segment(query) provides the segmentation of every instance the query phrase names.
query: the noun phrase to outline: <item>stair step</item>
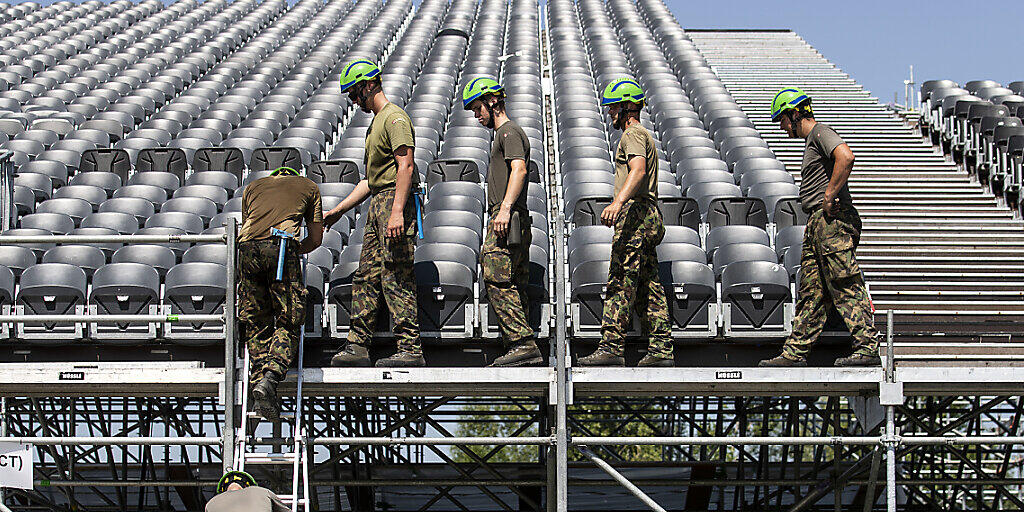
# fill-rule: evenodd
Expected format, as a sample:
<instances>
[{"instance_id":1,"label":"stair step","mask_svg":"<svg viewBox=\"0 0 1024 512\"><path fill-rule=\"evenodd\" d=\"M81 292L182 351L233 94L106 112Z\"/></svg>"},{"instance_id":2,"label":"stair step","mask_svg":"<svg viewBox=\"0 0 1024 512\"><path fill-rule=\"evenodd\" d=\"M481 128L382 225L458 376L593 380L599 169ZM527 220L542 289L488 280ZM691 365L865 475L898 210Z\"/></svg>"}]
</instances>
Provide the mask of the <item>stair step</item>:
<instances>
[{"instance_id":1,"label":"stair step","mask_svg":"<svg viewBox=\"0 0 1024 512\"><path fill-rule=\"evenodd\" d=\"M295 419L295 412L290 412L282 411L280 414L281 419ZM252 419L263 419L260 415L254 411L246 411L246 417Z\"/></svg>"},{"instance_id":2,"label":"stair step","mask_svg":"<svg viewBox=\"0 0 1024 512\"><path fill-rule=\"evenodd\" d=\"M268 453L252 452L243 454L243 458L247 464L267 465L275 465L292 464L296 461L298 454L292 452L286 453Z\"/></svg>"}]
</instances>

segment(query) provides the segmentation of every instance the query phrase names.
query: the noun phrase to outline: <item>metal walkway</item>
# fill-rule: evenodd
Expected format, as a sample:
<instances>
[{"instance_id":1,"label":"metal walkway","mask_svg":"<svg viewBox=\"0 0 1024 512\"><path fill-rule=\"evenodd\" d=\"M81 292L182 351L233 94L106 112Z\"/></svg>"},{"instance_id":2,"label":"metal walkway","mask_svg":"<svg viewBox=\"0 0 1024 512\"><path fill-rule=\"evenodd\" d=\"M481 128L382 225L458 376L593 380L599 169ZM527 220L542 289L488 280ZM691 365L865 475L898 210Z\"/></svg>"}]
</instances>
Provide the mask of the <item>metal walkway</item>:
<instances>
[{"instance_id":1,"label":"metal walkway","mask_svg":"<svg viewBox=\"0 0 1024 512\"><path fill-rule=\"evenodd\" d=\"M918 133L795 33L787 31L687 31L689 35L774 152L798 180L804 141L788 138L770 119L769 106L774 95L783 86L799 86L812 96L817 119L833 126L847 141L858 158L849 184L865 225L858 253L877 310L895 309L897 332L907 336L916 332L941 333L942 350L935 343L905 342L899 354L924 357L937 351L961 354L1008 354L1007 346L997 344L1021 336L1024 317L1024 224L986 190L934 149ZM1013 333L991 337L985 333Z\"/></svg>"}]
</instances>

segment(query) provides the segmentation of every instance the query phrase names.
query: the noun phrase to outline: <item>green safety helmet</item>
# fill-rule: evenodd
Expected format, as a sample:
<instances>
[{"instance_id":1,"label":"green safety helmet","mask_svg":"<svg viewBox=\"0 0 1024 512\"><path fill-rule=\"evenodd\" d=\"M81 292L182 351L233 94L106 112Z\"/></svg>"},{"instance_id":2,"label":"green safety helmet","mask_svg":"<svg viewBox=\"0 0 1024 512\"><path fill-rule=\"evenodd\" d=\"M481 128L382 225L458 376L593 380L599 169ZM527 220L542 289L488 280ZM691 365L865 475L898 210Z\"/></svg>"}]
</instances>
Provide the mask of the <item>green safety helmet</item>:
<instances>
[{"instance_id":1,"label":"green safety helmet","mask_svg":"<svg viewBox=\"0 0 1024 512\"><path fill-rule=\"evenodd\" d=\"M299 172L293 168L289 167L280 167L271 172L271 176L287 175L294 176L300 176Z\"/></svg>"},{"instance_id":2,"label":"green safety helmet","mask_svg":"<svg viewBox=\"0 0 1024 512\"><path fill-rule=\"evenodd\" d=\"M793 87L788 87L779 91L775 96L772 102L771 113L771 119L773 122L777 121L784 111L792 109L799 109L803 107L810 111L811 98L800 89Z\"/></svg>"},{"instance_id":3,"label":"green safety helmet","mask_svg":"<svg viewBox=\"0 0 1024 512\"><path fill-rule=\"evenodd\" d=\"M469 110L471 102L487 94L492 94L504 96L504 88L495 80L488 77L480 77L473 80L464 88L463 95L463 105L465 110Z\"/></svg>"},{"instance_id":4,"label":"green safety helmet","mask_svg":"<svg viewBox=\"0 0 1024 512\"><path fill-rule=\"evenodd\" d=\"M635 80L627 78L623 78L611 82L605 89L601 99L601 106L607 106L615 103L624 102L631 102L643 106L645 101L645 96L641 87Z\"/></svg>"},{"instance_id":5,"label":"green safety helmet","mask_svg":"<svg viewBox=\"0 0 1024 512\"><path fill-rule=\"evenodd\" d=\"M255 486L256 482L253 476L243 471L229 471L222 476L217 485L216 492L219 494L225 492L231 484L236 483L240 485L244 488Z\"/></svg>"},{"instance_id":6,"label":"green safety helmet","mask_svg":"<svg viewBox=\"0 0 1024 512\"><path fill-rule=\"evenodd\" d=\"M380 70L378 66L372 62L363 59L351 62L345 67L340 80L341 92L345 92L358 82L371 80L380 76Z\"/></svg>"}]
</instances>

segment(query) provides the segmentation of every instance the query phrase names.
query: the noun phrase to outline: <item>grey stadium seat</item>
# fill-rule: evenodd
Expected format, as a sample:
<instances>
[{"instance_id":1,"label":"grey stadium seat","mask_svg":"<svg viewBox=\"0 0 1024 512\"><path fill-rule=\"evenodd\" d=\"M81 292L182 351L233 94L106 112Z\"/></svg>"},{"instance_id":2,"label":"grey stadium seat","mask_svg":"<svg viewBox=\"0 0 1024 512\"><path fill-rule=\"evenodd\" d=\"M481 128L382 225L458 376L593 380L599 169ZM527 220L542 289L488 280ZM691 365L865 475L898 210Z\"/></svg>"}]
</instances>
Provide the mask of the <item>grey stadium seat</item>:
<instances>
[{"instance_id":1,"label":"grey stadium seat","mask_svg":"<svg viewBox=\"0 0 1024 512\"><path fill-rule=\"evenodd\" d=\"M100 205L98 212L115 212L128 214L135 217L137 224L136 228L142 225L148 217L155 213L155 204L146 199L135 197L116 197L106 201Z\"/></svg>"},{"instance_id":2,"label":"grey stadium seat","mask_svg":"<svg viewBox=\"0 0 1024 512\"><path fill-rule=\"evenodd\" d=\"M161 212L149 217L145 223L145 228L173 228L181 230L189 234L198 234L204 230L205 226L203 220L200 216L193 213L183 212Z\"/></svg>"},{"instance_id":3,"label":"grey stadium seat","mask_svg":"<svg viewBox=\"0 0 1024 512\"><path fill-rule=\"evenodd\" d=\"M102 202L108 199L107 191L102 188L90 185L67 185L56 189L53 195L54 200L64 198L85 200L95 211Z\"/></svg>"},{"instance_id":4,"label":"grey stadium seat","mask_svg":"<svg viewBox=\"0 0 1024 512\"><path fill-rule=\"evenodd\" d=\"M727 266L736 262L745 261L765 261L774 263L778 262L778 257L773 249L765 245L754 243L735 243L721 246L716 250L713 259L713 267L716 277L720 277L723 271Z\"/></svg>"},{"instance_id":5,"label":"grey stadium seat","mask_svg":"<svg viewBox=\"0 0 1024 512\"><path fill-rule=\"evenodd\" d=\"M113 191L123 185L121 179L117 174L109 172L83 172L75 175L70 181L69 185L87 185L101 188L107 193L108 197Z\"/></svg>"},{"instance_id":6,"label":"grey stadium seat","mask_svg":"<svg viewBox=\"0 0 1024 512\"><path fill-rule=\"evenodd\" d=\"M26 229L41 229L53 234L63 235L75 228L75 221L67 214L50 211L40 212L27 215L19 219L19 227Z\"/></svg>"},{"instance_id":7,"label":"grey stadium seat","mask_svg":"<svg viewBox=\"0 0 1024 512\"><path fill-rule=\"evenodd\" d=\"M687 336L704 337L717 335L717 296L714 272L702 262L679 260L677 261L663 261L659 267L659 273L662 284L666 287L671 322L674 336Z\"/></svg>"},{"instance_id":8,"label":"grey stadium seat","mask_svg":"<svg viewBox=\"0 0 1024 512\"><path fill-rule=\"evenodd\" d=\"M182 212L198 215L202 220L205 226L218 212L217 204L205 197L187 196L169 199L160 206L161 213Z\"/></svg>"},{"instance_id":9,"label":"grey stadium seat","mask_svg":"<svg viewBox=\"0 0 1024 512\"><path fill-rule=\"evenodd\" d=\"M20 276L24 270L38 262L38 256L33 250L26 247L13 245L0 245L0 265L9 269L13 272L15 276Z\"/></svg>"},{"instance_id":10,"label":"grey stadium seat","mask_svg":"<svg viewBox=\"0 0 1024 512\"><path fill-rule=\"evenodd\" d=\"M116 251L111 258L111 263L136 263L143 264L156 270L160 278L163 278L167 271L176 264L176 255L170 248L158 245L136 244L124 246Z\"/></svg>"},{"instance_id":11,"label":"grey stadium seat","mask_svg":"<svg viewBox=\"0 0 1024 512\"><path fill-rule=\"evenodd\" d=\"M460 244L446 243L427 243L419 245L415 254L415 270L419 299L421 330L427 332L450 333L463 336L471 335L473 318L465 306L472 304L477 261L477 256L472 250Z\"/></svg>"},{"instance_id":12,"label":"grey stadium seat","mask_svg":"<svg viewBox=\"0 0 1024 512\"><path fill-rule=\"evenodd\" d=\"M165 278L164 305L170 305L170 314L218 314L222 312L226 293L227 276L225 266L214 263L195 262L179 264L169 270ZM223 324L219 322L183 322L164 325L164 336L179 343L208 343L223 338Z\"/></svg>"},{"instance_id":13,"label":"grey stadium seat","mask_svg":"<svg viewBox=\"0 0 1024 512\"><path fill-rule=\"evenodd\" d=\"M89 245L61 245L48 250L43 254L42 263L65 263L79 267L86 273L87 277L91 277L96 269L102 266L106 263L106 257L100 249Z\"/></svg>"},{"instance_id":14,"label":"grey stadium seat","mask_svg":"<svg viewBox=\"0 0 1024 512\"><path fill-rule=\"evenodd\" d=\"M127 182L129 172L131 171L132 163L131 157L127 151L123 149L97 149L93 150L88 150L83 153L79 168L79 172L88 172L97 171L112 172L118 175L122 180L122 182Z\"/></svg>"},{"instance_id":15,"label":"grey stadium seat","mask_svg":"<svg viewBox=\"0 0 1024 512\"><path fill-rule=\"evenodd\" d=\"M775 236L775 249L779 259L782 260L790 250L801 251L804 237L804 226L800 225L790 226L780 229Z\"/></svg>"},{"instance_id":16,"label":"grey stadium seat","mask_svg":"<svg viewBox=\"0 0 1024 512\"><path fill-rule=\"evenodd\" d=\"M21 276L17 300L16 313L31 315L59 314L64 315L84 315L86 302L87 277L85 271L73 265L62 263L41 263L25 269ZM82 324L42 324L25 322L17 325L17 337L39 343L62 344L71 339L81 339L83 335Z\"/></svg>"},{"instance_id":17,"label":"grey stadium seat","mask_svg":"<svg viewBox=\"0 0 1024 512\"><path fill-rule=\"evenodd\" d=\"M90 308L97 314L128 315L138 315L157 314L160 300L160 273L156 267L143 263L126 263L114 262L97 269L93 275L89 302ZM91 338L99 340L111 340L107 343L121 342L132 343L142 340L148 340L156 338L156 327L155 323L130 322L122 324L107 324L89 323L89 333Z\"/></svg>"},{"instance_id":18,"label":"grey stadium seat","mask_svg":"<svg viewBox=\"0 0 1024 512\"><path fill-rule=\"evenodd\" d=\"M792 300L788 274L783 266L773 262L759 261L740 261L728 265L722 273L722 291L723 317L725 321L725 333L726 337L745 336L753 336L762 337L771 335L784 336L791 330L786 317L791 315Z\"/></svg>"},{"instance_id":19,"label":"grey stadium seat","mask_svg":"<svg viewBox=\"0 0 1024 512\"><path fill-rule=\"evenodd\" d=\"M109 211L95 213L82 220L81 227L95 227L111 229L120 234L126 235L135 233L139 227L138 220L134 215L127 213Z\"/></svg>"},{"instance_id":20,"label":"grey stadium seat","mask_svg":"<svg viewBox=\"0 0 1024 512\"><path fill-rule=\"evenodd\" d=\"M222 265L226 265L227 259L227 252L226 245L222 244L210 244L208 243L195 246L187 250L182 257L182 263L201 262L216 263Z\"/></svg>"},{"instance_id":21,"label":"grey stadium seat","mask_svg":"<svg viewBox=\"0 0 1024 512\"><path fill-rule=\"evenodd\" d=\"M764 230L754 226L742 225L728 225L726 226L721 226L710 229L706 237L705 244L706 251L708 255L708 261L711 262L715 251L720 247L728 244L739 243L758 243L769 247L769 240L768 235Z\"/></svg>"}]
</instances>

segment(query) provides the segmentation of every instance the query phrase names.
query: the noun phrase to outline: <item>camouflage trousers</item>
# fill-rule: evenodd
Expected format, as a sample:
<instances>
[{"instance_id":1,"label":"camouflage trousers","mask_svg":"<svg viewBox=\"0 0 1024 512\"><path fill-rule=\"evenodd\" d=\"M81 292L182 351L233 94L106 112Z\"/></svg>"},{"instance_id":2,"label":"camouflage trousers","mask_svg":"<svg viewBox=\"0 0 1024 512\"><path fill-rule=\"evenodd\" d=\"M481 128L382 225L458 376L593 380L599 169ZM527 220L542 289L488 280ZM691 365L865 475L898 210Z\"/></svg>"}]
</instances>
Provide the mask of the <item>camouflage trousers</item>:
<instances>
[{"instance_id":1,"label":"camouflage trousers","mask_svg":"<svg viewBox=\"0 0 1024 512\"><path fill-rule=\"evenodd\" d=\"M417 232L415 206L411 196L404 210L404 232L400 237L388 238L385 234L396 192L392 189L373 194L366 219L359 265L353 277L353 292L351 320L351 328L348 338L349 343L368 346L375 331L377 315L383 299L394 322L394 332L399 350L421 355L417 309L416 283L414 272L414 254Z\"/></svg>"},{"instance_id":2,"label":"camouflage trousers","mask_svg":"<svg viewBox=\"0 0 1024 512\"><path fill-rule=\"evenodd\" d=\"M520 214L525 219L521 224L521 243L511 246L507 245L507 237L499 237L491 224L488 228L481 251L481 266L490 308L495 314L506 346L514 346L522 342L533 338L534 330L529 323L529 299L527 293L529 278L529 254L532 238L531 224L528 215Z\"/></svg>"},{"instance_id":3,"label":"camouflage trousers","mask_svg":"<svg viewBox=\"0 0 1024 512\"><path fill-rule=\"evenodd\" d=\"M282 281L276 281L279 250L279 238L242 242L239 246L237 278L238 282L238 317L243 336L247 343L250 362L250 388L269 370L284 375L294 359L298 346L301 326L305 322L307 290L304 284L300 258L297 252L297 242L289 241L286 251L285 264Z\"/></svg>"},{"instance_id":4,"label":"camouflage trousers","mask_svg":"<svg viewBox=\"0 0 1024 512\"><path fill-rule=\"evenodd\" d=\"M856 354L878 355L877 331L874 326L872 307L862 274L854 254L860 238L861 220L857 211L852 205L843 205L835 215L825 215L821 208L813 212L807 221L801 256L801 276L799 284L797 308L792 331L783 348L783 354L792 359L803 359L824 328L829 307L834 305L852 335Z\"/></svg>"},{"instance_id":5,"label":"camouflage trousers","mask_svg":"<svg viewBox=\"0 0 1024 512\"><path fill-rule=\"evenodd\" d=\"M665 231L660 211L655 202L630 200L625 205L615 222L608 279L603 308L601 349L616 355L623 356L625 334L629 328L633 310L640 319L643 333L649 337L648 355L671 359L673 351L666 294L659 278L658 263L656 248L663 238Z\"/></svg>"}]
</instances>

